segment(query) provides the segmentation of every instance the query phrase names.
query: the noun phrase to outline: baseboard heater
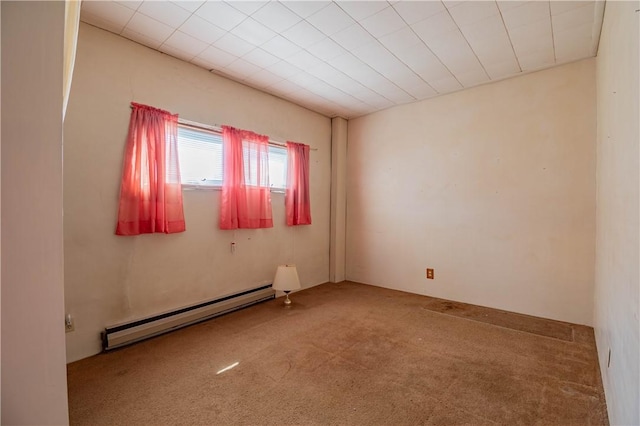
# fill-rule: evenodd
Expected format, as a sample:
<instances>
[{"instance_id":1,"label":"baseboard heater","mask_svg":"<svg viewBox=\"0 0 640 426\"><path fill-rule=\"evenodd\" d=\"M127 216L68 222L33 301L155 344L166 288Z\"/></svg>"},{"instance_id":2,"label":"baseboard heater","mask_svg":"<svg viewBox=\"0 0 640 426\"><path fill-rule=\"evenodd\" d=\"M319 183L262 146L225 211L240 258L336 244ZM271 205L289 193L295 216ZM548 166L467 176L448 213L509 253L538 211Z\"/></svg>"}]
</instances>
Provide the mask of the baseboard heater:
<instances>
[{"instance_id":1,"label":"baseboard heater","mask_svg":"<svg viewBox=\"0 0 640 426\"><path fill-rule=\"evenodd\" d=\"M275 293L270 284L230 295L140 319L107 327L102 334L103 349L107 351L140 341L225 314L234 311L274 298Z\"/></svg>"}]
</instances>

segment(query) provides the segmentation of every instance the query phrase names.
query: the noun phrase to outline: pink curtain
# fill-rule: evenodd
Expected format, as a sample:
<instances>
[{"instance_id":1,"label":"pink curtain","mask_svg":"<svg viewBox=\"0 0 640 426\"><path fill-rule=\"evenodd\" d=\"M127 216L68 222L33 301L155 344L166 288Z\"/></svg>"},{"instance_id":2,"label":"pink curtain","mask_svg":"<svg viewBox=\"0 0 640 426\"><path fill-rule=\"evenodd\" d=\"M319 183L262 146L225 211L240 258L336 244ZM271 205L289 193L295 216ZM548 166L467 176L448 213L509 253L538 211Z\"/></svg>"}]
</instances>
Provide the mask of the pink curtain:
<instances>
[{"instance_id":1,"label":"pink curtain","mask_svg":"<svg viewBox=\"0 0 640 426\"><path fill-rule=\"evenodd\" d=\"M223 141L224 173L221 202L220 229L259 228L269 228L273 226L268 164L268 137L248 131L239 130L228 126L223 126Z\"/></svg>"},{"instance_id":2,"label":"pink curtain","mask_svg":"<svg viewBox=\"0 0 640 426\"><path fill-rule=\"evenodd\" d=\"M132 109L126 146L122 176L116 235L135 235L158 232L165 233L173 233L185 231L182 196L177 147L177 124L178 116L165 111L136 103L131 103Z\"/></svg>"},{"instance_id":3,"label":"pink curtain","mask_svg":"<svg viewBox=\"0 0 640 426\"><path fill-rule=\"evenodd\" d=\"M306 225L311 224L310 197L309 188L309 168L310 162L308 145L291 142L287 142L288 165L287 170L287 185L285 199L286 221L287 225Z\"/></svg>"}]
</instances>

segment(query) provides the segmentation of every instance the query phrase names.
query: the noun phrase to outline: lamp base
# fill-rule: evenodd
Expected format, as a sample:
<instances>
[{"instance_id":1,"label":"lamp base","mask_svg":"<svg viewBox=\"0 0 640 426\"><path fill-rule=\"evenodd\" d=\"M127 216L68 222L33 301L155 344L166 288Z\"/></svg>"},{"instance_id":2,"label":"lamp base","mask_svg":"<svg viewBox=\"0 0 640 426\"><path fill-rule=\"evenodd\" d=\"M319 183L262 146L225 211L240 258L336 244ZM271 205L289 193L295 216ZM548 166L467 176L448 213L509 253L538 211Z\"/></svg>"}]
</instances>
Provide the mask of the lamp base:
<instances>
[{"instance_id":1,"label":"lamp base","mask_svg":"<svg viewBox=\"0 0 640 426\"><path fill-rule=\"evenodd\" d=\"M292 302L289 298L289 292L291 291L285 291L286 298L285 298L284 302L285 306L289 306L293 303Z\"/></svg>"}]
</instances>

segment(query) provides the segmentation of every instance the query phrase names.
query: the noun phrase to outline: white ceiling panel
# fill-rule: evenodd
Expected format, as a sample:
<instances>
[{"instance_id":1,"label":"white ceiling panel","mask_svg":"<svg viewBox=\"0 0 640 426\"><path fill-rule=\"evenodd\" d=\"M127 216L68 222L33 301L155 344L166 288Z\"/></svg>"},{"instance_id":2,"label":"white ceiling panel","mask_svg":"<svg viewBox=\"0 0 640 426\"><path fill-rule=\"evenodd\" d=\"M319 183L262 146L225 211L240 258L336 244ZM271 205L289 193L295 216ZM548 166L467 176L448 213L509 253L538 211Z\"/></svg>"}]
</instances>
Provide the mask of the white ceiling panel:
<instances>
[{"instance_id":1,"label":"white ceiling panel","mask_svg":"<svg viewBox=\"0 0 640 426\"><path fill-rule=\"evenodd\" d=\"M82 5L82 13L90 14L92 18L102 20L122 29L129 21L135 12L134 10L116 2L86 1Z\"/></svg>"},{"instance_id":2,"label":"white ceiling panel","mask_svg":"<svg viewBox=\"0 0 640 426\"><path fill-rule=\"evenodd\" d=\"M388 3L384 1L338 1L337 5L351 16L354 20L358 21L367 18L388 7Z\"/></svg>"},{"instance_id":3,"label":"white ceiling panel","mask_svg":"<svg viewBox=\"0 0 640 426\"><path fill-rule=\"evenodd\" d=\"M365 87L365 88L358 92L356 97L365 103L373 106L376 105L385 104L391 102L386 98L378 93Z\"/></svg>"},{"instance_id":4,"label":"white ceiling panel","mask_svg":"<svg viewBox=\"0 0 640 426\"><path fill-rule=\"evenodd\" d=\"M242 56L254 49L257 46L229 32L212 44L213 46L237 56Z\"/></svg>"},{"instance_id":5,"label":"white ceiling panel","mask_svg":"<svg viewBox=\"0 0 640 426\"><path fill-rule=\"evenodd\" d=\"M301 21L282 33L283 36L297 45L303 48L306 48L326 38L326 36L306 21Z\"/></svg>"},{"instance_id":6,"label":"white ceiling panel","mask_svg":"<svg viewBox=\"0 0 640 426\"><path fill-rule=\"evenodd\" d=\"M539 21L526 25L518 27L509 31L510 38L515 51L519 55L547 48L553 50L553 39L550 16Z\"/></svg>"},{"instance_id":7,"label":"white ceiling panel","mask_svg":"<svg viewBox=\"0 0 640 426\"><path fill-rule=\"evenodd\" d=\"M591 5L596 6L592 1L576 1L578 0L564 1L559 0L550 2L551 15L558 15L573 9L579 8L586 5Z\"/></svg>"},{"instance_id":8,"label":"white ceiling panel","mask_svg":"<svg viewBox=\"0 0 640 426\"><path fill-rule=\"evenodd\" d=\"M401 49L392 49L395 55L417 74L426 81L436 79L452 76L450 71L446 68L438 57L434 55L428 47L422 43L411 45Z\"/></svg>"},{"instance_id":9,"label":"white ceiling panel","mask_svg":"<svg viewBox=\"0 0 640 426\"><path fill-rule=\"evenodd\" d=\"M456 73L455 75L457 79L463 86L467 88L475 86L479 84L484 83L490 80L490 79L484 68L480 67L476 67L476 68L461 72Z\"/></svg>"},{"instance_id":10,"label":"white ceiling panel","mask_svg":"<svg viewBox=\"0 0 640 426\"><path fill-rule=\"evenodd\" d=\"M587 24L563 31L554 32L554 42L556 59L560 62L564 62L580 58L591 54L592 46L592 29L591 24Z\"/></svg>"},{"instance_id":11,"label":"white ceiling panel","mask_svg":"<svg viewBox=\"0 0 640 426\"><path fill-rule=\"evenodd\" d=\"M292 42L288 40L283 37L278 35L262 45L261 48L279 58L285 59L301 51L301 48Z\"/></svg>"},{"instance_id":12,"label":"white ceiling panel","mask_svg":"<svg viewBox=\"0 0 640 426\"><path fill-rule=\"evenodd\" d=\"M350 53L346 53L332 58L331 65L337 69L359 81L366 75L377 74L373 69Z\"/></svg>"},{"instance_id":13,"label":"white ceiling panel","mask_svg":"<svg viewBox=\"0 0 640 426\"><path fill-rule=\"evenodd\" d=\"M180 0L170 2L192 13L196 11L204 2L204 0L197 1L191 0ZM142 3L141 1L137 3Z\"/></svg>"},{"instance_id":14,"label":"white ceiling panel","mask_svg":"<svg viewBox=\"0 0 640 426\"><path fill-rule=\"evenodd\" d=\"M446 77L435 80L429 81L430 86L434 88L439 94L447 93L462 89L463 87L455 77L451 76L450 77Z\"/></svg>"},{"instance_id":15,"label":"white ceiling panel","mask_svg":"<svg viewBox=\"0 0 640 426\"><path fill-rule=\"evenodd\" d=\"M441 12L445 11L445 8L441 1L403 1L392 4L392 6L408 25L411 25Z\"/></svg>"},{"instance_id":16,"label":"white ceiling panel","mask_svg":"<svg viewBox=\"0 0 640 426\"><path fill-rule=\"evenodd\" d=\"M324 63L324 62L313 55L302 49L301 51L287 58L286 61L301 69L307 69L319 66Z\"/></svg>"},{"instance_id":17,"label":"white ceiling panel","mask_svg":"<svg viewBox=\"0 0 640 426\"><path fill-rule=\"evenodd\" d=\"M446 0L442 3L448 8L455 7L455 6L466 2L464 1L460 1Z\"/></svg>"},{"instance_id":18,"label":"white ceiling panel","mask_svg":"<svg viewBox=\"0 0 640 426\"><path fill-rule=\"evenodd\" d=\"M340 90L348 89L348 84L345 82L355 82L351 78L345 75L330 65L326 63L322 62L316 66L307 69L307 72L312 75Z\"/></svg>"},{"instance_id":19,"label":"white ceiling panel","mask_svg":"<svg viewBox=\"0 0 640 426\"><path fill-rule=\"evenodd\" d=\"M282 96L291 93L298 91L301 89L298 85L289 80L285 79L278 82L268 86L274 93Z\"/></svg>"},{"instance_id":20,"label":"white ceiling panel","mask_svg":"<svg viewBox=\"0 0 640 426\"><path fill-rule=\"evenodd\" d=\"M167 25L145 15L140 13L135 13L128 23L126 29L142 35L146 38L160 42L164 42L175 30L175 29Z\"/></svg>"},{"instance_id":21,"label":"white ceiling panel","mask_svg":"<svg viewBox=\"0 0 640 426\"><path fill-rule=\"evenodd\" d=\"M586 25L592 26L595 8L595 3L589 3L578 8L574 8L559 14L552 16L553 31L565 31L575 27Z\"/></svg>"},{"instance_id":22,"label":"white ceiling panel","mask_svg":"<svg viewBox=\"0 0 640 426\"><path fill-rule=\"evenodd\" d=\"M387 7L381 11L359 22L370 34L377 38L381 37L399 30L405 27L407 25L404 21L392 7Z\"/></svg>"},{"instance_id":23,"label":"white ceiling panel","mask_svg":"<svg viewBox=\"0 0 640 426\"><path fill-rule=\"evenodd\" d=\"M180 31L206 43L211 44L226 34L226 31L221 28L198 16L193 15L185 21L179 28Z\"/></svg>"},{"instance_id":24,"label":"white ceiling panel","mask_svg":"<svg viewBox=\"0 0 640 426\"><path fill-rule=\"evenodd\" d=\"M532 0L499 0L496 2L502 14L512 9L516 8L525 4ZM568 1L572 1L574 0L570 0Z\"/></svg>"},{"instance_id":25,"label":"white ceiling panel","mask_svg":"<svg viewBox=\"0 0 640 426\"><path fill-rule=\"evenodd\" d=\"M303 71L295 66L283 60L282 60L272 65L265 68L266 69L286 79L291 77Z\"/></svg>"},{"instance_id":26,"label":"white ceiling panel","mask_svg":"<svg viewBox=\"0 0 640 426\"><path fill-rule=\"evenodd\" d=\"M161 2L157 1L151 2L147 1L140 5L136 11L172 27L175 28L179 27L191 14L189 11L171 2Z\"/></svg>"},{"instance_id":27,"label":"white ceiling panel","mask_svg":"<svg viewBox=\"0 0 640 426\"><path fill-rule=\"evenodd\" d=\"M362 102L353 97L332 86L321 80L318 80L318 82L309 86L312 91L319 94L325 98L333 102L340 104L358 104Z\"/></svg>"},{"instance_id":28,"label":"white ceiling panel","mask_svg":"<svg viewBox=\"0 0 640 426\"><path fill-rule=\"evenodd\" d=\"M113 2L124 6L135 11L144 2L141 0L117 0ZM95 0L91 0L89 1L96 2ZM84 3L83 6L84 8Z\"/></svg>"},{"instance_id":29,"label":"white ceiling panel","mask_svg":"<svg viewBox=\"0 0 640 426\"><path fill-rule=\"evenodd\" d=\"M252 18L247 18L231 30L231 33L250 44L258 46L265 43L276 36L276 33Z\"/></svg>"},{"instance_id":30,"label":"white ceiling panel","mask_svg":"<svg viewBox=\"0 0 640 426\"><path fill-rule=\"evenodd\" d=\"M375 110L380 110L388 108L394 106L395 104L394 102L388 99L383 97L383 98L366 102L367 105L371 105L374 109Z\"/></svg>"},{"instance_id":31,"label":"white ceiling panel","mask_svg":"<svg viewBox=\"0 0 640 426\"><path fill-rule=\"evenodd\" d=\"M272 30L280 33L292 27L296 24L301 21L301 18L290 10L278 2L270 2L264 6L254 13L253 12L252 17Z\"/></svg>"},{"instance_id":32,"label":"white ceiling panel","mask_svg":"<svg viewBox=\"0 0 640 426\"><path fill-rule=\"evenodd\" d=\"M271 85L283 80L281 76L276 75L270 71L265 69L261 69L261 70L252 75L246 79L246 81L262 88L271 86Z\"/></svg>"},{"instance_id":33,"label":"white ceiling panel","mask_svg":"<svg viewBox=\"0 0 640 426\"><path fill-rule=\"evenodd\" d=\"M530 1L516 7L506 10L502 10L502 15L506 26L509 30L538 21L547 17L550 15L549 2L545 1L537 1ZM504 2L499 4L502 7L509 2Z\"/></svg>"},{"instance_id":34,"label":"white ceiling panel","mask_svg":"<svg viewBox=\"0 0 640 426\"><path fill-rule=\"evenodd\" d=\"M426 84L424 80L407 67L401 64L400 66L389 67L380 71L382 75L392 81L394 81L397 86L409 93L413 95L412 88L418 88Z\"/></svg>"},{"instance_id":35,"label":"white ceiling panel","mask_svg":"<svg viewBox=\"0 0 640 426\"><path fill-rule=\"evenodd\" d=\"M413 95L417 99L425 99L430 98L437 95L439 93L434 89L427 83L422 81L414 86L412 86L407 89L406 90Z\"/></svg>"},{"instance_id":36,"label":"white ceiling panel","mask_svg":"<svg viewBox=\"0 0 640 426\"><path fill-rule=\"evenodd\" d=\"M81 16L83 21L211 71L292 101L323 114L351 118L385 108L450 92L595 55L604 7L600 1L494 1L490 0L456 1L303 1L216 1L212 0L176 1L149 0L139 1L83 1Z\"/></svg>"},{"instance_id":37,"label":"white ceiling panel","mask_svg":"<svg viewBox=\"0 0 640 426\"><path fill-rule=\"evenodd\" d=\"M403 103L415 101L415 98L386 78L382 76L378 75L379 76L372 76L364 82L374 83L376 87L375 91L383 96L388 99L397 103Z\"/></svg>"},{"instance_id":38,"label":"white ceiling panel","mask_svg":"<svg viewBox=\"0 0 640 426\"><path fill-rule=\"evenodd\" d=\"M344 91L352 94L356 98L366 103L370 103L374 101L379 101L386 98L370 89L359 82L353 80L349 84L347 81L343 81L335 82L333 80L329 82L334 85L339 88L340 88ZM349 79L351 77L344 76Z\"/></svg>"},{"instance_id":39,"label":"white ceiling panel","mask_svg":"<svg viewBox=\"0 0 640 426\"><path fill-rule=\"evenodd\" d=\"M87 12L83 12L82 17L84 22L89 24L103 29L117 34L120 34L123 30L125 28L126 22L122 23L117 23L104 19L100 17Z\"/></svg>"},{"instance_id":40,"label":"white ceiling panel","mask_svg":"<svg viewBox=\"0 0 640 426\"><path fill-rule=\"evenodd\" d=\"M375 38L370 35L360 24L354 24L332 35L330 38L336 42L345 49L349 51L356 49L364 45L374 42Z\"/></svg>"},{"instance_id":41,"label":"white ceiling panel","mask_svg":"<svg viewBox=\"0 0 640 426\"><path fill-rule=\"evenodd\" d=\"M492 80L496 80L517 74L522 71L519 64L514 57L501 62L494 62L483 64L484 67L489 76Z\"/></svg>"},{"instance_id":42,"label":"white ceiling panel","mask_svg":"<svg viewBox=\"0 0 640 426\"><path fill-rule=\"evenodd\" d=\"M195 14L215 25L226 30L230 30L241 22L248 16L243 13L223 2L213 1L215 2L207 1L196 10Z\"/></svg>"},{"instance_id":43,"label":"white ceiling panel","mask_svg":"<svg viewBox=\"0 0 640 426\"><path fill-rule=\"evenodd\" d=\"M410 27L404 27L402 29L379 38L379 41L389 50L397 54L399 52L405 51L417 45L423 45L420 39Z\"/></svg>"},{"instance_id":44,"label":"white ceiling panel","mask_svg":"<svg viewBox=\"0 0 640 426\"><path fill-rule=\"evenodd\" d=\"M334 58L338 56L344 55L349 52L334 41L329 38L325 38L325 39L306 48L306 50L314 55L320 59L325 61L329 61Z\"/></svg>"},{"instance_id":45,"label":"white ceiling panel","mask_svg":"<svg viewBox=\"0 0 640 426\"><path fill-rule=\"evenodd\" d=\"M351 53L361 60L361 61L375 69L384 68L388 66L392 66L394 62L397 62L396 58L380 43L374 40L374 41L351 51Z\"/></svg>"},{"instance_id":46,"label":"white ceiling panel","mask_svg":"<svg viewBox=\"0 0 640 426\"><path fill-rule=\"evenodd\" d=\"M497 14L498 15L492 15L470 24L464 25L460 25L460 29L467 40L471 43L475 40L494 36L496 34L507 34L501 15Z\"/></svg>"},{"instance_id":47,"label":"white ceiling panel","mask_svg":"<svg viewBox=\"0 0 640 426\"><path fill-rule=\"evenodd\" d=\"M257 73L261 70L261 68L241 58L240 58L225 67L222 71L237 78L244 79Z\"/></svg>"},{"instance_id":48,"label":"white ceiling panel","mask_svg":"<svg viewBox=\"0 0 640 426\"><path fill-rule=\"evenodd\" d=\"M521 68L525 71L530 71L542 69L550 66L555 64L555 60L554 53L552 49L542 49L544 50L535 51L524 54L519 56L519 61Z\"/></svg>"},{"instance_id":49,"label":"white ceiling panel","mask_svg":"<svg viewBox=\"0 0 640 426\"><path fill-rule=\"evenodd\" d=\"M420 38L427 44L431 41L442 41L443 39L442 35L459 29L451 17L448 11L445 10L423 20L411 25L411 27Z\"/></svg>"},{"instance_id":50,"label":"white ceiling panel","mask_svg":"<svg viewBox=\"0 0 640 426\"><path fill-rule=\"evenodd\" d=\"M506 32L502 33L497 33L491 36L480 39L473 39L469 42L473 51L482 64L494 63L508 61L513 59L515 62L515 54L510 40Z\"/></svg>"},{"instance_id":51,"label":"white ceiling panel","mask_svg":"<svg viewBox=\"0 0 640 426\"><path fill-rule=\"evenodd\" d=\"M214 46L210 46L199 54L197 58L205 61L208 63L212 64L214 68L218 67L223 68L239 58Z\"/></svg>"},{"instance_id":52,"label":"white ceiling panel","mask_svg":"<svg viewBox=\"0 0 640 426\"><path fill-rule=\"evenodd\" d=\"M460 31L457 29L449 33L446 33L445 37L431 40L427 45L433 52L454 75L460 72L466 72L470 70L475 71L480 66L479 61L466 40Z\"/></svg>"},{"instance_id":53,"label":"white ceiling panel","mask_svg":"<svg viewBox=\"0 0 640 426\"><path fill-rule=\"evenodd\" d=\"M283 2L283 6L284 5L295 13L302 18L305 19L311 15L326 7L332 2L328 1L309 1L299 0L297 1L287 1Z\"/></svg>"},{"instance_id":54,"label":"white ceiling panel","mask_svg":"<svg viewBox=\"0 0 640 426\"><path fill-rule=\"evenodd\" d=\"M330 36L354 24L355 21L334 3L332 3L310 16L306 18L308 22L328 36Z\"/></svg>"},{"instance_id":55,"label":"white ceiling panel","mask_svg":"<svg viewBox=\"0 0 640 426\"><path fill-rule=\"evenodd\" d=\"M247 15L251 15L259 9L266 5L269 1L225 1L228 5L243 13Z\"/></svg>"},{"instance_id":56,"label":"white ceiling panel","mask_svg":"<svg viewBox=\"0 0 640 426\"><path fill-rule=\"evenodd\" d=\"M416 96L415 90L423 91L425 86L428 86L427 82L422 79L415 73L408 68L399 68L395 69L391 72L384 74L385 77L394 82L394 84L415 98Z\"/></svg>"},{"instance_id":57,"label":"white ceiling panel","mask_svg":"<svg viewBox=\"0 0 640 426\"><path fill-rule=\"evenodd\" d=\"M180 31L175 31L164 43L162 46L166 46L183 51L190 59L196 56L207 48L208 44L195 38Z\"/></svg>"},{"instance_id":58,"label":"white ceiling panel","mask_svg":"<svg viewBox=\"0 0 640 426\"><path fill-rule=\"evenodd\" d=\"M281 61L280 59L269 53L259 48L256 48L251 51L242 57L242 58L251 63L261 68L267 68Z\"/></svg>"},{"instance_id":59,"label":"white ceiling panel","mask_svg":"<svg viewBox=\"0 0 640 426\"><path fill-rule=\"evenodd\" d=\"M466 1L452 7L448 7L449 13L457 24L457 25L462 26L469 25L487 18L491 16L499 15L499 10L496 3L492 1Z\"/></svg>"}]
</instances>

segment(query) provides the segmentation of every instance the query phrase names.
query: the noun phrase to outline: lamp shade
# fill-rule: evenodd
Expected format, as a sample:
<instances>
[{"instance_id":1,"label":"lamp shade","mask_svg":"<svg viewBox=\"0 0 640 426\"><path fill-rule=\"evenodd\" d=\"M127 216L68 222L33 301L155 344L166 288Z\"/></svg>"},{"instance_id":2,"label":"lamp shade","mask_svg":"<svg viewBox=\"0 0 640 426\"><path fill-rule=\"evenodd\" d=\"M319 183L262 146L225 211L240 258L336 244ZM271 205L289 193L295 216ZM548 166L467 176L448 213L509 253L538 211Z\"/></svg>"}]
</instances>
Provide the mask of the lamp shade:
<instances>
[{"instance_id":1,"label":"lamp shade","mask_svg":"<svg viewBox=\"0 0 640 426\"><path fill-rule=\"evenodd\" d=\"M280 265L277 269L272 288L276 290L286 291L290 291L301 288L300 283L295 265Z\"/></svg>"}]
</instances>

